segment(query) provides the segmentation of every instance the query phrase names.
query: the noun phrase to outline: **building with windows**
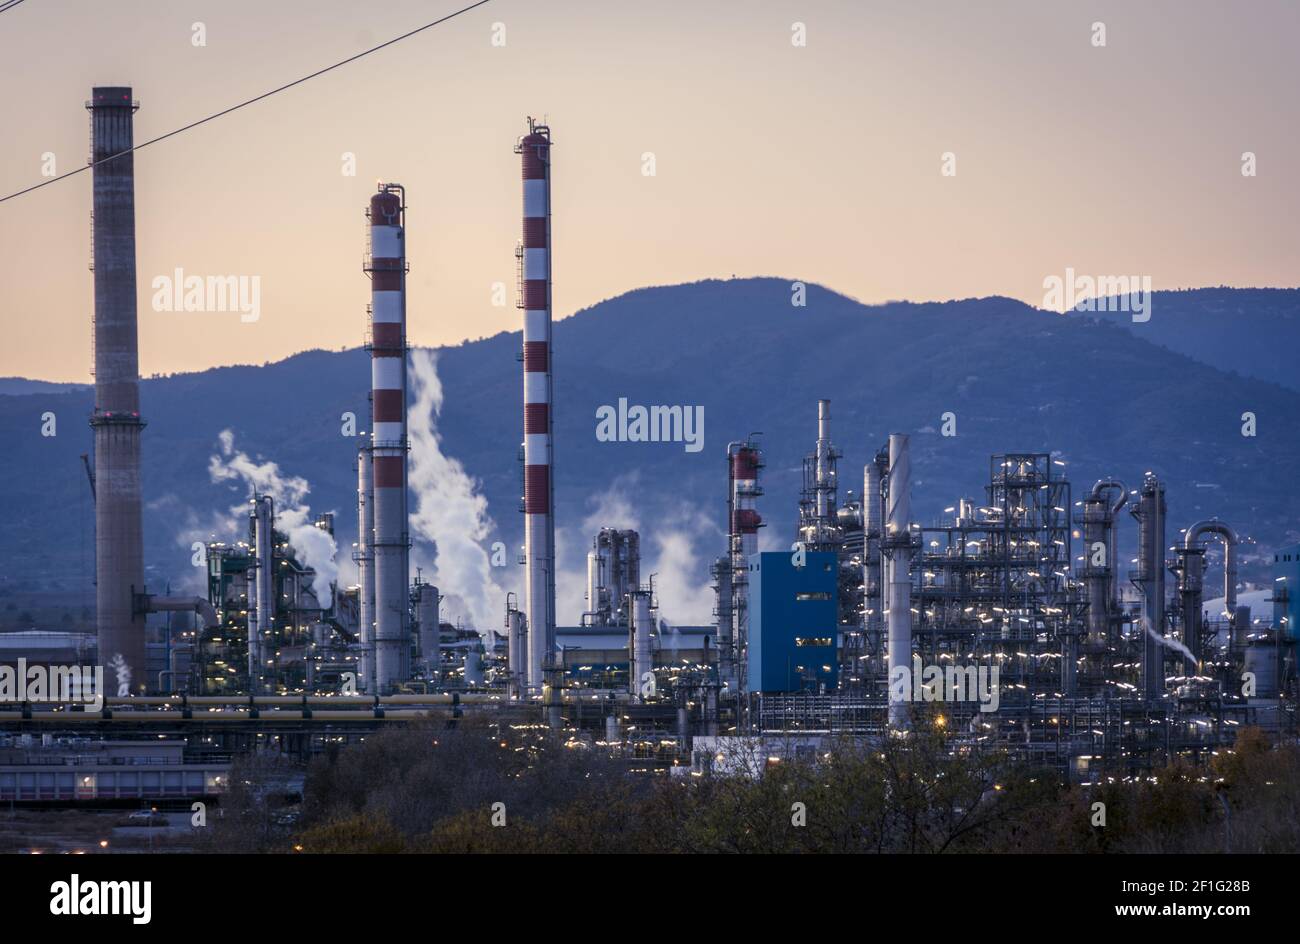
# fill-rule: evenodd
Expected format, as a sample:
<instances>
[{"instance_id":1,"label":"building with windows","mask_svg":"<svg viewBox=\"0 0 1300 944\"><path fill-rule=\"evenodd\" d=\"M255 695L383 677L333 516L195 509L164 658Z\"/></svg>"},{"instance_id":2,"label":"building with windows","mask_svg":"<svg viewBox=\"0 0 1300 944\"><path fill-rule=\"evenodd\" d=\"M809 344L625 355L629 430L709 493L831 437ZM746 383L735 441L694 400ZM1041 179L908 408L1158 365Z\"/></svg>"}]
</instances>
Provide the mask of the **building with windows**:
<instances>
[{"instance_id":1,"label":"building with windows","mask_svg":"<svg viewBox=\"0 0 1300 944\"><path fill-rule=\"evenodd\" d=\"M748 689L760 692L833 691L838 685L838 611L837 594L838 562L836 553L827 551L807 551L799 555L792 552L762 552L749 557L748 574L751 606L748 640Z\"/></svg>"}]
</instances>

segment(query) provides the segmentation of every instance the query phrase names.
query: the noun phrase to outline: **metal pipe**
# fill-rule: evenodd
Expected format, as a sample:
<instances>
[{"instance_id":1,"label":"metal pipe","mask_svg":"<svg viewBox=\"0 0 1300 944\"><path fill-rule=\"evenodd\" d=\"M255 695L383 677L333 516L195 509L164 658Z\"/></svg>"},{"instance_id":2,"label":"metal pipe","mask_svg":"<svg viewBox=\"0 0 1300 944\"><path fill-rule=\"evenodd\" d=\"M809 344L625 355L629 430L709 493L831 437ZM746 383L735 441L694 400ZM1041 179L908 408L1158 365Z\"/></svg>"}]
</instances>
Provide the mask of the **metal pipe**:
<instances>
[{"instance_id":1,"label":"metal pipe","mask_svg":"<svg viewBox=\"0 0 1300 944\"><path fill-rule=\"evenodd\" d=\"M716 635L718 655L718 673L721 680L731 679L734 673L733 620L733 579L732 560L725 556L716 559L712 569L716 594Z\"/></svg>"},{"instance_id":2,"label":"metal pipe","mask_svg":"<svg viewBox=\"0 0 1300 944\"><path fill-rule=\"evenodd\" d=\"M831 499L835 485L833 480L832 447L830 439L830 401L826 399L818 399L818 436L815 455L815 469L816 485L815 512L820 527L824 528L828 526L831 515Z\"/></svg>"},{"instance_id":3,"label":"metal pipe","mask_svg":"<svg viewBox=\"0 0 1300 944\"><path fill-rule=\"evenodd\" d=\"M144 604L144 609L148 612L194 612L202 621L203 628L217 625L218 619L215 609L206 598L197 596L161 596L147 595Z\"/></svg>"},{"instance_id":4,"label":"metal pipe","mask_svg":"<svg viewBox=\"0 0 1300 944\"><path fill-rule=\"evenodd\" d=\"M864 612L864 630L878 656L882 622L883 603L881 585L880 539L882 533L881 468L874 459L864 465L864 480L862 501L864 530L863 549Z\"/></svg>"},{"instance_id":5,"label":"metal pipe","mask_svg":"<svg viewBox=\"0 0 1300 944\"><path fill-rule=\"evenodd\" d=\"M252 558L250 562L248 585L247 629L248 685L251 694L260 694L264 686L268 647L273 636L273 620L275 612L273 531L274 505L272 496L255 496L252 501Z\"/></svg>"},{"instance_id":6,"label":"metal pipe","mask_svg":"<svg viewBox=\"0 0 1300 944\"><path fill-rule=\"evenodd\" d=\"M374 691L373 658L374 651L375 583L373 565L374 517L373 500L373 458L369 445L362 445L358 452L358 486L357 495L358 517L358 535L357 550L354 556L358 566L359 589L358 594L358 625L360 648L358 689L363 692Z\"/></svg>"},{"instance_id":7,"label":"metal pipe","mask_svg":"<svg viewBox=\"0 0 1300 944\"><path fill-rule=\"evenodd\" d=\"M1225 546L1224 587L1225 601L1225 609L1230 616L1235 612L1237 597L1237 557L1238 540L1234 530L1224 522L1212 519L1197 522L1187 529L1183 546L1188 549L1195 547L1202 536L1211 533L1220 536Z\"/></svg>"}]
</instances>

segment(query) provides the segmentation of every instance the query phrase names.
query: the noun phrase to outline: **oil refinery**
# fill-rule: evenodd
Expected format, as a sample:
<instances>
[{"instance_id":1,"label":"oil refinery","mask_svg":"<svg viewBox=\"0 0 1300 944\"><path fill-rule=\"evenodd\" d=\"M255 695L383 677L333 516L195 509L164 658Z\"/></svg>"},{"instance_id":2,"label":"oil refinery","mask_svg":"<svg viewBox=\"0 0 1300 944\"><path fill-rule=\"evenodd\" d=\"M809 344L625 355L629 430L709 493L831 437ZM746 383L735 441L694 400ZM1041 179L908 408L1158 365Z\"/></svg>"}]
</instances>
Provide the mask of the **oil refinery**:
<instances>
[{"instance_id":1,"label":"oil refinery","mask_svg":"<svg viewBox=\"0 0 1300 944\"><path fill-rule=\"evenodd\" d=\"M1203 768L1247 726L1294 739L1297 673L1291 584L1300 581L1300 545L1277 554L1270 609L1260 613L1238 603L1238 533L1224 520L1168 521L1165 483L1143 468L1124 468L1096 483L1070 481L1064 460L1049 452L997 454L944 509L913 506L910 432L863 444L871 457L862 470L842 468L830 399L808 400L809 442L797 508L768 508L763 491L764 450L754 435L717 447L717 505L726 543L709 550L715 619L706 625L670 626L660 618L660 590L641 562L642 533L610 524L591 536L583 613L557 613L555 480L565 469L553 417L552 304L552 132L531 118L517 141L523 214L516 256L522 333L522 440L497 443L502 465L518 461L524 537L522 595L502 594L498 626L479 631L443 621L439 589L412 571L408 462L407 233L435 222L408 215L404 186L381 182L365 210L366 343L371 364L368 431L356 458L356 585L320 581L283 525L272 494L249 496L246 540L205 544L206 595L173 596L146 585L142 560L141 463L150 446L138 394L132 89L114 86L92 90L95 408L92 415L96 598L95 637L82 645L19 653L32 662L70 660L106 669L109 693L97 707L26 701L0 710L3 747L15 756L0 766L0 801L207 797L220 790L230 758L272 750L301 762L394 724L479 717L601 749L643 773L725 774L747 750L776 763L849 739L867 745L939 727L955 751L994 748L1076 784L1140 778L1176 762ZM164 760L146 773L102 769L101 753L169 744ZM1206 548L1223 544L1222 588L1207 585ZM791 517L797 524L760 551L760 531ZM181 627L160 637L148 618L161 612ZM333 536L334 515L324 514L313 527Z\"/></svg>"}]
</instances>

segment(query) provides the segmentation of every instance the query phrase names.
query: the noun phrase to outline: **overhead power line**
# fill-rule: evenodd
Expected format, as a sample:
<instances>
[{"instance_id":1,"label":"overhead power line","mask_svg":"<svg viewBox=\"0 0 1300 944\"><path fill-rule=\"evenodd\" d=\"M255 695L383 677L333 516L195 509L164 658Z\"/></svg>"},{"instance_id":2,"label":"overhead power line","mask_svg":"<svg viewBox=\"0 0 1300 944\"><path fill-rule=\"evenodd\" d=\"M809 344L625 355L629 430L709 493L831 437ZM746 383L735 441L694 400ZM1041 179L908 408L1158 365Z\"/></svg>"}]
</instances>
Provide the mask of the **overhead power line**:
<instances>
[{"instance_id":1,"label":"overhead power line","mask_svg":"<svg viewBox=\"0 0 1300 944\"><path fill-rule=\"evenodd\" d=\"M486 4L492 0L476 0L478 1L389 40L288 83L121 151L19 191L0 197L1 203L69 178L125 154L134 152L190 130L311 80L420 33L449 21ZM1 12L23 0L9 0L8 5L0 5Z\"/></svg>"}]
</instances>

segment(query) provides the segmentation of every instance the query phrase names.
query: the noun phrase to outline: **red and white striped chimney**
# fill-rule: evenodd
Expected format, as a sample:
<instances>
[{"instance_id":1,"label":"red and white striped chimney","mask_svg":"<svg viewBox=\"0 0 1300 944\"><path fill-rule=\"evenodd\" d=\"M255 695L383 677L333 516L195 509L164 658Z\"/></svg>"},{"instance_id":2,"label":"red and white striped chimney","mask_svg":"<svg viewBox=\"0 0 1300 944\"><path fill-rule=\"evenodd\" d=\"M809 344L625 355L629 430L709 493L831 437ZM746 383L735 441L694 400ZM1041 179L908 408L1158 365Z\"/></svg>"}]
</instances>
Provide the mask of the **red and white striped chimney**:
<instances>
[{"instance_id":1,"label":"red and white striped chimney","mask_svg":"<svg viewBox=\"0 0 1300 944\"><path fill-rule=\"evenodd\" d=\"M543 684L542 671L553 656L555 641L555 600L552 441L550 202L550 129L529 119L529 133L519 140L514 151L522 156L523 210L519 306L524 310L523 342L525 555L526 559L525 604L528 626L527 686L537 689Z\"/></svg>"},{"instance_id":2,"label":"red and white striped chimney","mask_svg":"<svg viewBox=\"0 0 1300 944\"><path fill-rule=\"evenodd\" d=\"M372 438L373 540L369 547L375 589L373 669L376 695L388 693L396 683L410 679L410 639L408 601L409 565L409 537L407 520L406 331L405 293L404 188L397 184L382 184L369 205L370 249L364 268L372 280L371 333L369 347L372 357Z\"/></svg>"},{"instance_id":3,"label":"red and white striped chimney","mask_svg":"<svg viewBox=\"0 0 1300 944\"><path fill-rule=\"evenodd\" d=\"M748 570L750 559L758 550L758 532L763 520L755 507L756 499L763 493L758 483L759 470L762 466L761 452L751 439L743 443L733 443L728 446L730 493L729 547L732 571L732 609L733 626L730 644L730 664L722 666L732 671L724 673L723 684L741 691L747 690L747 666L749 611ZM723 662L728 663L728 653L723 653Z\"/></svg>"}]
</instances>

